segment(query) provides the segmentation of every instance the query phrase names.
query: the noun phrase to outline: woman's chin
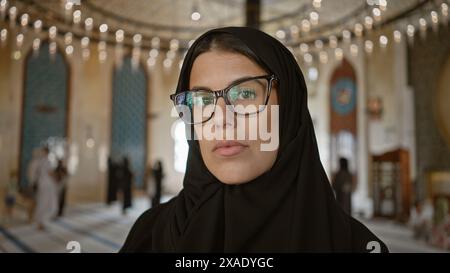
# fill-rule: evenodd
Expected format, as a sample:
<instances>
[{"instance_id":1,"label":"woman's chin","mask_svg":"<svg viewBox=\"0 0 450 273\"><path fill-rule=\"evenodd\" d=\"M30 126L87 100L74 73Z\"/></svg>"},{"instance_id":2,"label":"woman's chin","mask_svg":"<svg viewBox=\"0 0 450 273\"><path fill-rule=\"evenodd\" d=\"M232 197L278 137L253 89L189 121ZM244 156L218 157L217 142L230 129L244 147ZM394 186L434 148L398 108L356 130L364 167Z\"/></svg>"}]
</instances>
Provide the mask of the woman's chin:
<instances>
[{"instance_id":1,"label":"woman's chin","mask_svg":"<svg viewBox=\"0 0 450 273\"><path fill-rule=\"evenodd\" d=\"M237 180L221 179L219 179L220 182L227 185L237 185L245 183L247 181Z\"/></svg>"},{"instance_id":2,"label":"woman's chin","mask_svg":"<svg viewBox=\"0 0 450 273\"><path fill-rule=\"evenodd\" d=\"M248 172L248 170L240 170L236 169L231 171L229 170L225 170L217 172L217 176L215 173L216 178L221 182L224 184L231 185L236 185L246 183L257 177L257 175L250 176Z\"/></svg>"}]
</instances>

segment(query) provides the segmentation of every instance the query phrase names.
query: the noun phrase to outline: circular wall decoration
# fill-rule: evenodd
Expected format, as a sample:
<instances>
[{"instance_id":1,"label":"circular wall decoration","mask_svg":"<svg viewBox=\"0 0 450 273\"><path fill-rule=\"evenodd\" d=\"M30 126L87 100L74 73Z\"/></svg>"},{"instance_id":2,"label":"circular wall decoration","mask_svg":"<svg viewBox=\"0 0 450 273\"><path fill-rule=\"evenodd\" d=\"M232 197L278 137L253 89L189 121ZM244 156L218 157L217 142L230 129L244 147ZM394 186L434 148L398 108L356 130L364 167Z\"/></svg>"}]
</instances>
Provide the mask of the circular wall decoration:
<instances>
[{"instance_id":1,"label":"circular wall decoration","mask_svg":"<svg viewBox=\"0 0 450 273\"><path fill-rule=\"evenodd\" d=\"M350 113L354 110L356 103L356 88L355 84L353 80L349 78L341 78L333 84L331 91L332 109L337 113L341 115L345 115Z\"/></svg>"}]
</instances>

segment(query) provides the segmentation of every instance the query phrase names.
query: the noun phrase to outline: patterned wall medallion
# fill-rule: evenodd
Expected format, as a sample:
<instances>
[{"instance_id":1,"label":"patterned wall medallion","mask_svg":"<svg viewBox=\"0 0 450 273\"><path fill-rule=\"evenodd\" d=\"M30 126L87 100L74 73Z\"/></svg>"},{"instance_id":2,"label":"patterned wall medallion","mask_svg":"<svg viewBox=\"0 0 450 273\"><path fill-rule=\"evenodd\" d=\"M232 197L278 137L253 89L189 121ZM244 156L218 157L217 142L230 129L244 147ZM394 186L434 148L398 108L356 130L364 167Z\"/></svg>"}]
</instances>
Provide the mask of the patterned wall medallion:
<instances>
[{"instance_id":1,"label":"patterned wall medallion","mask_svg":"<svg viewBox=\"0 0 450 273\"><path fill-rule=\"evenodd\" d=\"M355 84L353 80L349 78L341 78L334 84L331 91L332 101L332 107L338 114L343 115L350 113L354 110L356 103L356 89Z\"/></svg>"}]
</instances>

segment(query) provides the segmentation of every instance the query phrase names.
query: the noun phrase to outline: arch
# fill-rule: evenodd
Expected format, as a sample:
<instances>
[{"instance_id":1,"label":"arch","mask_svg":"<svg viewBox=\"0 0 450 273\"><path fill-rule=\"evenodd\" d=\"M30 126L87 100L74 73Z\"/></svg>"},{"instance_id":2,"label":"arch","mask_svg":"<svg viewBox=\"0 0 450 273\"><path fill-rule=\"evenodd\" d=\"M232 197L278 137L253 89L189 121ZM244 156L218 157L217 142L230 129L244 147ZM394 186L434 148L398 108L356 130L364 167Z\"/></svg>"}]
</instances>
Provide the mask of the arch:
<instances>
[{"instance_id":1,"label":"arch","mask_svg":"<svg viewBox=\"0 0 450 273\"><path fill-rule=\"evenodd\" d=\"M147 157L147 114L148 84L146 73L142 66L134 67L133 66L131 57L125 57L121 65L114 68L113 77L111 129L111 144L110 155L113 161L120 161L124 156L129 158L134 176L134 184L139 188L145 188L145 173Z\"/></svg>"},{"instance_id":2,"label":"arch","mask_svg":"<svg viewBox=\"0 0 450 273\"><path fill-rule=\"evenodd\" d=\"M330 103L330 123L331 145L330 154L331 158L331 173L334 174L338 169L338 165L339 157L346 157L349 161L350 170L356 175L356 161L357 153L356 149L357 129L357 83L355 70L348 60L344 59L340 65L336 67L330 80L330 93L329 97ZM338 147L344 142L349 144L344 147Z\"/></svg>"},{"instance_id":3,"label":"arch","mask_svg":"<svg viewBox=\"0 0 450 273\"><path fill-rule=\"evenodd\" d=\"M27 186L29 182L27 178L27 167L32 157L32 153L34 149L40 146L50 138L55 137L66 138L68 134L68 119L70 94L69 90L70 74L70 69L62 53L57 49L54 55L50 55L49 50L49 42L44 42L36 54L29 53L25 61L24 79L25 79L22 103L22 112L20 144L19 171L19 185L23 187Z\"/></svg>"}]
</instances>

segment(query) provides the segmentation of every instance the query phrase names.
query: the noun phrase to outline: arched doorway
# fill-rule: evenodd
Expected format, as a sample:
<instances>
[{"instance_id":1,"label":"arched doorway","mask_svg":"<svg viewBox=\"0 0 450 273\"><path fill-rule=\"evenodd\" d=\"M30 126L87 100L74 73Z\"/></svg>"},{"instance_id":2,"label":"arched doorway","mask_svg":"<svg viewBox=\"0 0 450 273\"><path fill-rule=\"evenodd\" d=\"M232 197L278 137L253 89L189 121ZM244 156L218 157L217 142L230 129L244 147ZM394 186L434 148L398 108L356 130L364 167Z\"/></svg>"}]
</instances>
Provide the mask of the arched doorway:
<instances>
[{"instance_id":1,"label":"arched doorway","mask_svg":"<svg viewBox=\"0 0 450 273\"><path fill-rule=\"evenodd\" d=\"M136 187L141 188L145 187L145 173L147 152L147 78L144 70L141 66L135 67L130 57L126 57L123 61L121 65L115 68L113 78L112 111L111 142L111 159L116 162L121 161L126 156L129 160L134 176L134 182Z\"/></svg>"},{"instance_id":2,"label":"arched doorway","mask_svg":"<svg viewBox=\"0 0 450 273\"><path fill-rule=\"evenodd\" d=\"M349 169L352 174L356 183L357 167L357 105L357 93L356 74L351 64L345 58L335 70L332 75L330 82L330 123L331 145L330 155L331 157L331 170L332 178L339 169L339 158L346 158L348 161Z\"/></svg>"},{"instance_id":3,"label":"arched doorway","mask_svg":"<svg viewBox=\"0 0 450 273\"><path fill-rule=\"evenodd\" d=\"M32 157L33 150L41 146L46 143L51 139L65 138L67 136L68 120L69 94L68 90L69 82L69 69L63 55L57 50L54 53L50 54L48 43L43 43L38 52L29 55L26 61L25 68L25 78L22 111L22 116L20 156L20 167L19 182L21 187L27 186L30 181L27 180L27 167Z\"/></svg>"}]
</instances>

